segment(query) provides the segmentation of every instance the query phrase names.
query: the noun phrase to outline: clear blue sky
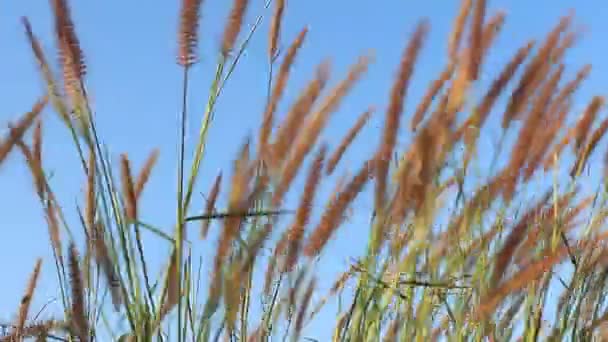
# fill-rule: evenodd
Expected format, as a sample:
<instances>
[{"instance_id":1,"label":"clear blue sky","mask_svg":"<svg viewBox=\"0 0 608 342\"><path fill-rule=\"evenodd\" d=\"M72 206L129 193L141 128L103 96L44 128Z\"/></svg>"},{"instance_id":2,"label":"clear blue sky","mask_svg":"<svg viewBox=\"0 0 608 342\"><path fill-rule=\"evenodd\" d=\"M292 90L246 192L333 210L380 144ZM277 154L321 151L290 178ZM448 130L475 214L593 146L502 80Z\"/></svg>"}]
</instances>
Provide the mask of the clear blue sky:
<instances>
[{"instance_id":1,"label":"clear blue sky","mask_svg":"<svg viewBox=\"0 0 608 342\"><path fill-rule=\"evenodd\" d=\"M101 135L115 158L122 152L128 152L137 170L154 146L161 149L161 156L143 200L143 219L169 229L174 221L174 197L176 124L180 100L181 72L175 62L178 1L155 1L143 2L110 0L99 2L71 1L73 16L88 66L88 83ZM286 9L282 43L286 47L304 25L309 25L310 32L295 65L287 91L287 101L291 100L310 78L316 64L327 56L333 60L332 80L339 79L361 53L373 48L376 59L369 72L334 115L324 137L334 144L369 105L376 105L379 110L345 157L342 170L354 171L376 145L383 112L395 69L409 34L420 17L431 18L431 32L423 50L408 97L406 110L411 110L431 79L440 71L445 60L446 41L459 1L299 1L291 0ZM44 256L43 275L36 296L34 311L50 297L56 296L55 277L43 215L34 193L31 178L19 154L14 153L0 169L0 216L3 234L0 245L0 259L6 279L1 283L0 321L11 320L36 257ZM576 9L576 22L586 28L585 38L567 57L570 75L586 62L594 63L591 76L581 91L576 108L581 108L593 94L603 94L608 75L604 45L608 24L603 17L608 5L598 0L579 2L548 0L490 1L490 14L504 8L508 15L504 29L485 64L483 78L487 82L493 78L502 62L529 38L542 38L569 8ZM198 189L206 193L218 169L229 171L231 160L246 134L257 131L266 92L268 24L266 20L257 33L217 107L217 114L210 133L210 144ZM3 1L0 5L0 74L0 122L3 126L30 108L43 90L30 50L24 38L19 16L28 16L47 53L54 52L51 11L47 1ZM46 109L44 162L46 169L55 173L52 183L73 227L79 227L74 204L82 199L83 178L70 138L51 110ZM194 144L214 68L224 20L232 1L207 0L204 5L201 32L201 63L193 69L190 105L189 143ZM348 257L359 254L367 237L367 222L372 203L371 196L361 196L354 206L355 214L330 245L319 268L321 276L331 279L345 267ZM151 258L160 262L168 255L160 242L150 242L146 249ZM247 28L263 12L264 0L253 0L248 13ZM310 327L313 336L323 339L329 326L322 322ZM212 249L212 241L198 243L201 249ZM199 198L192 208L202 208ZM332 189L327 182L325 194ZM402 140L409 135L403 130ZM191 237L198 233L194 226Z\"/></svg>"}]
</instances>

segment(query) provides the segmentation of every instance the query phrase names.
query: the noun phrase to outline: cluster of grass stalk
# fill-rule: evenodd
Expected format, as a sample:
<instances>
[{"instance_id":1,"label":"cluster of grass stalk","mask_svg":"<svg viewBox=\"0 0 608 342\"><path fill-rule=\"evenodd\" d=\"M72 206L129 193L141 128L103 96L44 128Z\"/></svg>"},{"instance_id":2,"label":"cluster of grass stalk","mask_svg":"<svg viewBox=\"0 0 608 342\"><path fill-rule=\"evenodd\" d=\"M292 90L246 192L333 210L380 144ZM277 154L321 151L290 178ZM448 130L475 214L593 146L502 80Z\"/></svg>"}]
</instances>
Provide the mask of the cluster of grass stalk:
<instances>
[{"instance_id":1,"label":"cluster of grass stalk","mask_svg":"<svg viewBox=\"0 0 608 342\"><path fill-rule=\"evenodd\" d=\"M330 301L345 293L332 329L334 341L521 340L589 340L602 337L608 313L604 297L608 276L608 233L603 228L608 209L606 192L602 182L595 193L581 193L579 185L591 156L608 129L608 118L600 119L605 99L595 95L573 125L567 123L575 93L591 71L585 64L571 80L565 77L564 55L578 39L571 15L562 17L546 37L524 43L483 90L478 88L486 57L505 21L505 13L487 14L486 0L463 0L448 41L448 61L421 99L415 100L412 115L403 114L410 82L431 25L425 19L414 25L395 74L375 152L361 159L359 168L337 185L328 199L317 198L317 189L336 169L342 156L370 118L372 108L363 111L337 147L324 143L322 132L353 86L362 80L373 59L363 54L333 86L329 87L331 64L321 62L283 116L277 112L293 64L307 37L306 27L279 53L285 0L266 3L272 12L268 50L269 75L268 96L256 137L248 137L236 157L229 178L218 174L209 192L204 210L190 206L204 162L208 133L215 113L215 104L262 19L258 19L249 31L242 29L250 0L234 0L225 26L215 74L205 108L187 108L190 69L198 60L198 29L203 0L182 0L176 58L183 71L183 101L179 120L175 226L167 232L141 220L139 203L159 155L154 149L140 171L133 170L127 153L120 156L120 165L113 165L96 127L96 114L89 104L85 64L67 0L51 0L57 53L44 52L27 17L21 20L46 92L25 115L9 125L9 134L0 140L0 165L10 153L21 153L31 172L34 188L47 222L63 313L54 319L34 320L30 308L43 262L38 259L13 322L4 323L10 328L1 341L41 340L78 341L114 340L125 341L226 341L313 340L316 333L307 328ZM45 173L42 136L43 112L48 105L63 121L80 159L86 194L77 210L78 222L68 222ZM333 288L317 302L312 301L319 280L314 265L338 229L345 225L346 211L367 185L373 198L366 252L336 279ZM518 130L512 150L499 150L507 162L479 183L473 192L464 190L481 145L479 137L491 116L498 116L503 132ZM145 228L172 246L162 275L151 274L140 234ZM191 254L206 236L213 221L219 228L215 254L205 280ZM517 197L539 173L550 177L566 166L569 177L555 176L544 194L531 203ZM306 177L297 207L285 210L285 197L299 173ZM193 158L186 157L186 121L201 121ZM113 331L107 322L118 315L128 323L123 331ZM252 298L267 297L261 314L251 309ZM80 228L87 239L79 252L73 231ZM411 142L404 146L397 145L398 134L411 134ZM253 286L253 272L264 274L262 287ZM222 191L228 197L226 208L215 208ZM312 205L323 203L320 217L312 217ZM270 246L273 255L266 261L260 253ZM198 225L201 234L187 236ZM436 224L452 208L444 224Z\"/></svg>"}]
</instances>

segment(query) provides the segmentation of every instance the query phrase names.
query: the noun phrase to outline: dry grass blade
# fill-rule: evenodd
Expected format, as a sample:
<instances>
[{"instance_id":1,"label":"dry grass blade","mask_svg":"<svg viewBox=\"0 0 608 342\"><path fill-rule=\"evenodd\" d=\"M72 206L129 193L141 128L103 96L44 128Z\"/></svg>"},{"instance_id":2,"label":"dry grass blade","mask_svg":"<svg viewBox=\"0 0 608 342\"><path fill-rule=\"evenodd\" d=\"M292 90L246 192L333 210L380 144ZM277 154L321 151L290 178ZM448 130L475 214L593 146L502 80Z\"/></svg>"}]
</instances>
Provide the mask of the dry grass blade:
<instances>
[{"instance_id":1,"label":"dry grass blade","mask_svg":"<svg viewBox=\"0 0 608 342\"><path fill-rule=\"evenodd\" d=\"M353 141L364 126L368 121L371 115L375 108L370 108L361 114L356 122L353 126L347 133L338 147L330 157L328 160L326 168L326 174L331 175L335 169L342 157L344 153Z\"/></svg>"},{"instance_id":2,"label":"dry grass blade","mask_svg":"<svg viewBox=\"0 0 608 342\"><path fill-rule=\"evenodd\" d=\"M69 249L69 263L70 277L71 299L72 306L71 311L71 326L74 333L78 336L79 340L84 342L89 340L89 328L87 318L85 305L83 284L79 258L75 244L71 242Z\"/></svg>"},{"instance_id":3,"label":"dry grass blade","mask_svg":"<svg viewBox=\"0 0 608 342\"><path fill-rule=\"evenodd\" d=\"M28 130L35 121L35 120L44 108L47 103L48 98L45 96L40 100L36 102L31 111L26 114L10 129L9 136L0 141L0 165L12 150L18 141L21 140L26 131Z\"/></svg>"},{"instance_id":4,"label":"dry grass blade","mask_svg":"<svg viewBox=\"0 0 608 342\"><path fill-rule=\"evenodd\" d=\"M36 261L34 269L32 273L28 282L24 296L22 297L18 315L16 325L15 331L16 336L16 340L20 340L20 338L24 335L23 333L26 320L28 315L31 302L37 283L40 273L42 263L42 259L38 258Z\"/></svg>"},{"instance_id":5,"label":"dry grass blade","mask_svg":"<svg viewBox=\"0 0 608 342\"><path fill-rule=\"evenodd\" d=\"M180 27L178 37L178 53L177 60L179 64L185 67L188 67L197 62L198 54L197 50L198 44L198 33L200 17L200 13L203 1L201 0L182 0L180 16Z\"/></svg>"}]
</instances>

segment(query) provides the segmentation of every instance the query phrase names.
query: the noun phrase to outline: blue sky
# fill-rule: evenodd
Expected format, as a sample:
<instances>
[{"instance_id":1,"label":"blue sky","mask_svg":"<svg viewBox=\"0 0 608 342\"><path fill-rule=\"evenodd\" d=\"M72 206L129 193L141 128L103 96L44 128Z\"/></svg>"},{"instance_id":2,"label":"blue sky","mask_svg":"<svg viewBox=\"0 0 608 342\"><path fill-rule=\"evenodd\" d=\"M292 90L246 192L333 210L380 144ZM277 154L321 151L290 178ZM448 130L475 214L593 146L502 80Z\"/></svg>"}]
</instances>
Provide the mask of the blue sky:
<instances>
[{"instance_id":1,"label":"blue sky","mask_svg":"<svg viewBox=\"0 0 608 342\"><path fill-rule=\"evenodd\" d=\"M160 159L144 195L142 218L168 230L174 221L174 196L177 118L181 93L181 71L175 62L178 1L158 1L142 2L109 0L101 2L71 1L73 16L88 66L87 81L102 138L108 145L115 160L121 152L128 152L135 168L139 168L153 148L161 148ZM310 78L316 65L328 56L332 61L332 81L338 80L359 55L373 49L375 61L361 83L355 88L332 118L323 138L333 145L355 121L357 116L372 104L379 109L343 160L339 175L348 169L354 173L376 145L390 86L403 48L418 19L428 17L431 23L431 31L417 66L406 104L406 120L430 80L440 72L445 61L446 41L459 1L350 1L290 0L286 11L281 44L286 47L305 25L309 26L309 34L294 67L283 104L283 110ZM0 301L0 321L11 320L36 257L44 256L43 276L37 291L34 310L56 294L54 270L42 211L33 192L31 178L19 154L13 154L0 169L0 214L3 232L0 254L6 280L2 282ZM608 5L598 0L581 2L536 0L490 1L490 15L500 8L508 11L505 26L484 66L482 81L490 81L506 59L529 38L542 38L570 8L576 9L576 23L586 29L584 38L567 56L569 75L585 63L593 63L592 75L581 90L575 109L583 108L592 94L604 94L608 64L602 62L605 55L604 40L608 27L603 15ZM266 50L268 26L266 19L255 36L219 102L210 134L209 146L197 190L206 193L218 170L229 171L231 159L247 134L256 132L265 100L268 67ZM28 16L47 53L54 52L50 6L46 1L20 0L0 4L0 45L3 53L0 58L0 123L4 125L29 109L44 90L20 25L20 16ZM74 203L81 200L84 181L70 138L51 110L44 111L45 168L55 173L52 184L73 226L78 227ZM194 145L213 73L224 21L232 1L206 0L201 25L201 62L193 69L189 106L192 117L188 126L190 146ZM361 253L367 234L367 222L372 203L371 196L361 196L354 205L354 214L325 252L318 272L324 278L333 279L337 271L343 269L349 257ZM150 235L146 251L157 263L167 257L165 248ZM264 0L252 0L247 19L247 27L263 12ZM319 323L309 327L314 337L327 336L327 324ZM199 242L201 250L210 250L214 241ZM399 139L407 141L409 133L403 129ZM331 180L327 180L324 192L331 191ZM203 208L199 197L192 208Z\"/></svg>"}]
</instances>

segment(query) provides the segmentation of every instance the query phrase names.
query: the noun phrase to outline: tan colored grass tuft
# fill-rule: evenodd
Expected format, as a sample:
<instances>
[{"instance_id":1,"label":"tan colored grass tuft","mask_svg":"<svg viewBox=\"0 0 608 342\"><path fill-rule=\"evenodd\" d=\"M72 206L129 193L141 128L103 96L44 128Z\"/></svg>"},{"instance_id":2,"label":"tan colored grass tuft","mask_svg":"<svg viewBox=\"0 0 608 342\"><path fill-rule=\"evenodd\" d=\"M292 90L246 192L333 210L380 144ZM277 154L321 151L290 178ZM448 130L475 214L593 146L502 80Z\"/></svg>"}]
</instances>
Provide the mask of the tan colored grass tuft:
<instances>
[{"instance_id":1,"label":"tan colored grass tuft","mask_svg":"<svg viewBox=\"0 0 608 342\"><path fill-rule=\"evenodd\" d=\"M235 44L242 27L247 8L249 4L249 0L234 0L232 8L225 26L222 42L221 52L224 57L227 57L233 48Z\"/></svg>"},{"instance_id":2,"label":"tan colored grass tuft","mask_svg":"<svg viewBox=\"0 0 608 342\"><path fill-rule=\"evenodd\" d=\"M66 93L74 100L83 94L81 87L86 71L86 66L80 43L76 34L71 16L70 9L67 0L51 0L54 13L55 29L55 34L59 51L60 63L63 70L64 85Z\"/></svg>"},{"instance_id":3,"label":"tan colored grass tuft","mask_svg":"<svg viewBox=\"0 0 608 342\"><path fill-rule=\"evenodd\" d=\"M329 240L331 236L339 227L343 221L345 210L362 190L365 185L369 180L374 171L374 159L366 162L360 170L350 181L344 188L327 206L321 217L320 221L309 237L306 245L304 249L304 254L309 257L313 257L319 254Z\"/></svg>"},{"instance_id":4,"label":"tan colored grass tuft","mask_svg":"<svg viewBox=\"0 0 608 342\"><path fill-rule=\"evenodd\" d=\"M206 200L205 214L207 215L212 214L215 209L215 204L217 200L220 191L222 176L221 171L216 177L212 187ZM201 234L202 240L206 238L210 224L210 220L203 220L201 226Z\"/></svg>"},{"instance_id":5,"label":"tan colored grass tuft","mask_svg":"<svg viewBox=\"0 0 608 342\"><path fill-rule=\"evenodd\" d=\"M28 130L42 111L47 103L48 98L46 96L36 102L33 107L31 111L27 113L11 128L9 132L9 136L1 140L0 141L0 165L16 145L17 141L21 140L26 131Z\"/></svg>"},{"instance_id":6,"label":"tan colored grass tuft","mask_svg":"<svg viewBox=\"0 0 608 342\"><path fill-rule=\"evenodd\" d=\"M514 76L517 70L530 53L534 45L534 41L530 41L524 46L519 49L508 63L504 67L497 78L493 82L483 97L481 102L476 108L473 115L468 118L456 132L456 140L464 133L465 139L465 143L470 146L474 143L479 132L502 91L504 90L508 83Z\"/></svg>"},{"instance_id":7,"label":"tan colored grass tuft","mask_svg":"<svg viewBox=\"0 0 608 342\"><path fill-rule=\"evenodd\" d=\"M580 152L584 146L586 136L587 137L591 127L595 120L597 114L605 104L605 98L601 96L594 96L587 108L578 122L575 129L574 143L575 151Z\"/></svg>"},{"instance_id":8,"label":"tan colored grass tuft","mask_svg":"<svg viewBox=\"0 0 608 342\"><path fill-rule=\"evenodd\" d=\"M550 191L545 193L545 194L537 204L529 209L520 219L509 234L502 247L495 257L494 267L492 275L491 283L493 287L497 286L504 274L516 249L523 240L528 228L534 223L533 220L537 219L543 207L547 202L551 195Z\"/></svg>"},{"instance_id":9,"label":"tan colored grass tuft","mask_svg":"<svg viewBox=\"0 0 608 342\"><path fill-rule=\"evenodd\" d=\"M71 295L71 327L73 331L79 338L79 340L84 342L89 340L89 328L87 318L87 312L85 306L83 283L78 253L75 244L71 243L69 247L69 267Z\"/></svg>"},{"instance_id":10,"label":"tan colored grass tuft","mask_svg":"<svg viewBox=\"0 0 608 342\"><path fill-rule=\"evenodd\" d=\"M482 59L484 54L483 49L483 39L484 23L486 8L486 0L477 0L474 7L471 25L470 42L470 53L468 63L468 71L467 73L470 81L477 80L481 69Z\"/></svg>"},{"instance_id":11,"label":"tan colored grass tuft","mask_svg":"<svg viewBox=\"0 0 608 342\"><path fill-rule=\"evenodd\" d=\"M463 34L466 26L466 22L472 8L473 0L462 0L460 7L451 31L450 33L448 49L448 54L453 64L458 57L459 53L460 46Z\"/></svg>"},{"instance_id":12,"label":"tan colored grass tuft","mask_svg":"<svg viewBox=\"0 0 608 342\"><path fill-rule=\"evenodd\" d=\"M440 75L440 76L431 83L427 89L427 91L419 103L413 116L411 120L410 128L413 132L416 130L423 119L425 114L429 108L434 99L448 80L452 77L454 70L454 64L450 63Z\"/></svg>"},{"instance_id":13,"label":"tan colored grass tuft","mask_svg":"<svg viewBox=\"0 0 608 342\"><path fill-rule=\"evenodd\" d=\"M29 279L24 296L22 297L18 315L17 320L15 326L15 330L16 340L20 340L23 335L23 333L28 314L32 299L38 280L42 263L42 259L38 258L35 264L34 269Z\"/></svg>"},{"instance_id":14,"label":"tan colored grass tuft","mask_svg":"<svg viewBox=\"0 0 608 342\"><path fill-rule=\"evenodd\" d=\"M198 56L197 47L198 49L198 33L200 17L200 13L203 1L201 0L182 0L181 4L180 21L180 25L178 37L178 54L177 58L178 64L185 67L189 67L197 62Z\"/></svg>"},{"instance_id":15,"label":"tan colored grass tuft","mask_svg":"<svg viewBox=\"0 0 608 342\"><path fill-rule=\"evenodd\" d=\"M583 170L588 159L595 149L601 138L605 135L608 130L608 117L601 122L599 127L593 132L585 146L582 150L578 153L577 158L570 172L571 177L575 177Z\"/></svg>"},{"instance_id":16,"label":"tan colored grass tuft","mask_svg":"<svg viewBox=\"0 0 608 342\"><path fill-rule=\"evenodd\" d=\"M136 179L136 182L134 186L135 197L138 199L140 198L147 183L150 177L152 170L156 164L159 156L160 151L158 149L154 149L149 156L144 164L144 165Z\"/></svg>"},{"instance_id":17,"label":"tan colored grass tuft","mask_svg":"<svg viewBox=\"0 0 608 342\"><path fill-rule=\"evenodd\" d=\"M361 114L355 123L347 133L336 150L332 154L329 158L327 163L326 170L326 175L331 175L340 161L344 153L368 121L375 108L371 107Z\"/></svg>"},{"instance_id":18,"label":"tan colored grass tuft","mask_svg":"<svg viewBox=\"0 0 608 342\"><path fill-rule=\"evenodd\" d=\"M282 166L291 149L293 141L299 135L301 126L310 112L321 92L324 88L328 80L330 71L330 65L327 60L317 67L315 78L311 80L289 111L286 117L276 133L274 141L271 148L272 154L271 162L274 169L280 169Z\"/></svg>"},{"instance_id":19,"label":"tan colored grass tuft","mask_svg":"<svg viewBox=\"0 0 608 342\"><path fill-rule=\"evenodd\" d=\"M495 311L496 308L506 296L526 286L536 279L541 276L567 255L567 251L566 247L560 247L553 252L541 259L530 264L525 268L518 272L500 286L492 291L481 299L481 304L478 309L477 314L478 319L489 319L488 315Z\"/></svg>"},{"instance_id":20,"label":"tan colored grass tuft","mask_svg":"<svg viewBox=\"0 0 608 342\"><path fill-rule=\"evenodd\" d=\"M121 168L121 176L122 190L125 208L126 217L132 220L136 220L138 216L137 199L133 185L133 181L130 164L129 160L126 154L121 154L121 160L120 158Z\"/></svg>"},{"instance_id":21,"label":"tan colored grass tuft","mask_svg":"<svg viewBox=\"0 0 608 342\"><path fill-rule=\"evenodd\" d=\"M291 154L287 160L281 174L279 182L275 190L271 201L274 206L279 206L282 201L283 197L288 190L306 156L315 144L321 132L327 124L329 117L338 107L341 101L360 78L367 69L370 62L370 57L364 56L359 58L356 64L352 66L347 75L326 97L324 101L319 105L319 109L312 115L298 136L291 149Z\"/></svg>"},{"instance_id":22,"label":"tan colored grass tuft","mask_svg":"<svg viewBox=\"0 0 608 342\"><path fill-rule=\"evenodd\" d=\"M297 261L304 236L305 227L307 226L310 218L312 207L317 189L321 179L321 175L327 149L326 145L322 145L310 167L298 208L295 215L294 221L287 233L286 257L283 271L287 272L292 270Z\"/></svg>"},{"instance_id":23,"label":"tan colored grass tuft","mask_svg":"<svg viewBox=\"0 0 608 342\"><path fill-rule=\"evenodd\" d=\"M283 14L285 7L285 0L276 0L275 3L274 11L270 26L269 37L268 55L270 63L276 58L277 54L278 46L280 38L282 20L283 18Z\"/></svg>"},{"instance_id":24,"label":"tan colored grass tuft","mask_svg":"<svg viewBox=\"0 0 608 342\"><path fill-rule=\"evenodd\" d=\"M541 92L534 101L533 105L519 133L518 139L512 151L507 172L510 179L506 184L504 196L508 199L511 199L515 190L516 183L521 169L530 156L529 152L533 141L544 113L563 73L564 69L563 63L551 76L541 90ZM551 143L549 142L540 142L543 143Z\"/></svg>"},{"instance_id":25,"label":"tan colored grass tuft","mask_svg":"<svg viewBox=\"0 0 608 342\"><path fill-rule=\"evenodd\" d=\"M295 334L298 338L302 331L304 324L304 319L312 298L313 291L315 290L317 278L313 278L309 283L304 294L302 300L301 298L300 306L297 313L295 323Z\"/></svg>"},{"instance_id":26,"label":"tan colored grass tuft","mask_svg":"<svg viewBox=\"0 0 608 342\"><path fill-rule=\"evenodd\" d=\"M302 45L308 31L308 28L304 28L299 34L290 47L280 68L269 100L264 114L259 136L260 149L259 154L264 154L266 151L266 146L269 139L273 124L275 111L282 96L288 80L290 71L298 52Z\"/></svg>"},{"instance_id":27,"label":"tan colored grass tuft","mask_svg":"<svg viewBox=\"0 0 608 342\"><path fill-rule=\"evenodd\" d=\"M386 199L386 192L389 164L393 154L397 138L397 133L399 129L400 119L403 110L405 98L413 71L423 43L429 29L429 25L427 21L420 21L416 27L402 55L395 82L393 84L390 93L390 101L386 113L384 127L379 148L377 152L377 164L375 168L376 173L375 194L375 204L376 210L383 210Z\"/></svg>"}]
</instances>

